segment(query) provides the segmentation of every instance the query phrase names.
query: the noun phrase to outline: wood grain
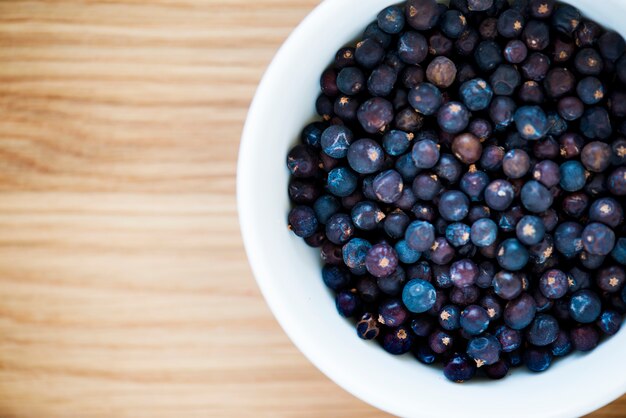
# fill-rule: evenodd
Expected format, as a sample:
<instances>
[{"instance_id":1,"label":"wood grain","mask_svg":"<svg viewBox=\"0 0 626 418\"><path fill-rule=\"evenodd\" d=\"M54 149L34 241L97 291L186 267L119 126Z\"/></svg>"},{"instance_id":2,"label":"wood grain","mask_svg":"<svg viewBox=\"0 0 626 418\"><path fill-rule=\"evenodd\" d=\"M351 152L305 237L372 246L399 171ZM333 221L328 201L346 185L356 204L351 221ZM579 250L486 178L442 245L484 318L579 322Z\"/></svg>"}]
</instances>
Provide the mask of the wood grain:
<instances>
[{"instance_id":1,"label":"wood grain","mask_svg":"<svg viewBox=\"0 0 626 418\"><path fill-rule=\"evenodd\" d=\"M248 105L265 67L284 38L317 2L312 0L218 0L95 0L1 1L0 8L0 417L140 417L273 416L296 417L384 415L333 385L294 348L270 314L254 282L245 258L236 219L235 172L239 138ZM625 417L625 397L593 415L599 417Z\"/></svg>"}]
</instances>

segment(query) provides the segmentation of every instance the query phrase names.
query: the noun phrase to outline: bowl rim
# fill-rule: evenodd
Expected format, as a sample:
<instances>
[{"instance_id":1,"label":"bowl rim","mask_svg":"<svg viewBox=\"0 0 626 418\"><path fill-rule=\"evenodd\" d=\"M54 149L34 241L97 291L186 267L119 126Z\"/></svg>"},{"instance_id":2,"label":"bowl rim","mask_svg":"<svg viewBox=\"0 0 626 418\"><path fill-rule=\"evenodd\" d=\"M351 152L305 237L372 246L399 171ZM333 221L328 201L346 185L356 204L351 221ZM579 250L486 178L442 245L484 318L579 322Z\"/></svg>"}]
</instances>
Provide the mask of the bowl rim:
<instances>
[{"instance_id":1,"label":"bowl rim","mask_svg":"<svg viewBox=\"0 0 626 418\"><path fill-rule=\"evenodd\" d=\"M318 355L314 342L310 341L302 330L298 329L298 323L289 313L289 308L275 288L275 284L270 279L272 270L276 268L272 260L264 259L258 249L266 243L255 226L254 202L250 198L252 189L259 186L255 183L253 142L261 140L260 129L263 124L264 112L268 111L264 106L266 99L272 92L271 87L282 67L289 62L289 55L312 28L318 27L342 0L324 0L311 11L288 36L273 58L262 77L250 106L242 133L237 166L236 195L241 233L246 253L255 279L272 313L290 339L305 356L311 362L330 379L357 398L377 408L395 415L407 416L415 414L415 410L408 410L377 394L374 386L360 384L341 370L332 359ZM626 392L626 378L620 382L616 382L591 396L582 398L570 399L571 403L557 411L548 411L545 416L580 416L591 412L607 404ZM384 4L373 0L366 0L361 3L375 4L378 9L398 1L385 0ZM591 8L592 0L568 0L577 7L586 3ZM620 0L607 0L607 3L614 3ZM594 13L584 13L594 19Z\"/></svg>"}]
</instances>

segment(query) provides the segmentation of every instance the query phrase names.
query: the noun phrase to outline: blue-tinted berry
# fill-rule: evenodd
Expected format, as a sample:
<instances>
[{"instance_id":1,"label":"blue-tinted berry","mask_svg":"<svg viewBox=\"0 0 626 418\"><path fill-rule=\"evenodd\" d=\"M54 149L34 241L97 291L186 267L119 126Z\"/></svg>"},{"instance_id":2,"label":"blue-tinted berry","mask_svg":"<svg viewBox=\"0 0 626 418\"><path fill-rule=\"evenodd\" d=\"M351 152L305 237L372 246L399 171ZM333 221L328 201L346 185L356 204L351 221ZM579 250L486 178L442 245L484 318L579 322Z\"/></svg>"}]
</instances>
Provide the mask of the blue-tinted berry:
<instances>
[{"instance_id":1,"label":"blue-tinted berry","mask_svg":"<svg viewBox=\"0 0 626 418\"><path fill-rule=\"evenodd\" d=\"M384 135L383 140L383 148L388 154L396 157L401 155L408 150L409 147L413 138L413 135L399 130L391 130Z\"/></svg>"},{"instance_id":2,"label":"blue-tinted berry","mask_svg":"<svg viewBox=\"0 0 626 418\"><path fill-rule=\"evenodd\" d=\"M342 247L342 255L344 264L350 268L352 272L359 274L364 274L366 271L365 262L367 254L372 246L367 240L360 238L352 238Z\"/></svg>"},{"instance_id":3,"label":"blue-tinted berry","mask_svg":"<svg viewBox=\"0 0 626 418\"><path fill-rule=\"evenodd\" d=\"M373 190L376 196L381 202L388 203L392 203L398 200L401 196L403 189L403 180L401 175L396 170L387 170L377 175L374 179L372 186L373 186Z\"/></svg>"},{"instance_id":4,"label":"blue-tinted berry","mask_svg":"<svg viewBox=\"0 0 626 418\"><path fill-rule=\"evenodd\" d=\"M508 208L512 202L515 196L513 186L506 180L499 179L491 182L484 191L485 201L490 208L498 211L502 211Z\"/></svg>"},{"instance_id":5,"label":"blue-tinted berry","mask_svg":"<svg viewBox=\"0 0 626 418\"><path fill-rule=\"evenodd\" d=\"M428 337L432 333L434 326L434 322L433 318L427 315L420 315L411 321L411 328L414 333L419 337Z\"/></svg>"},{"instance_id":6,"label":"blue-tinted berry","mask_svg":"<svg viewBox=\"0 0 626 418\"><path fill-rule=\"evenodd\" d=\"M435 230L432 224L424 221L414 221L406 228L405 239L408 245L416 251L422 252L430 249L435 240Z\"/></svg>"},{"instance_id":7,"label":"blue-tinted berry","mask_svg":"<svg viewBox=\"0 0 626 418\"><path fill-rule=\"evenodd\" d=\"M595 49L591 48L583 48L577 52L574 61L574 67L580 74L585 75L590 75L595 76L600 75L604 67L604 62L601 56Z\"/></svg>"},{"instance_id":8,"label":"blue-tinted berry","mask_svg":"<svg viewBox=\"0 0 626 418\"><path fill-rule=\"evenodd\" d=\"M353 142L349 147L347 155L348 162L351 168L358 173L363 174L370 174L380 170L384 161L384 153L382 147L375 141L368 138L364 138Z\"/></svg>"},{"instance_id":9,"label":"blue-tinted berry","mask_svg":"<svg viewBox=\"0 0 626 418\"><path fill-rule=\"evenodd\" d=\"M403 179L408 182L412 181L421 170L417 167L411 157L410 153L402 155L396 160L394 167L396 171L400 173Z\"/></svg>"},{"instance_id":10,"label":"blue-tinted berry","mask_svg":"<svg viewBox=\"0 0 626 418\"><path fill-rule=\"evenodd\" d=\"M617 60L623 55L626 45L626 44L623 38L619 33L612 31L607 31L602 35L600 36L597 43L599 50L603 57L612 62Z\"/></svg>"},{"instance_id":11,"label":"blue-tinted berry","mask_svg":"<svg viewBox=\"0 0 626 418\"><path fill-rule=\"evenodd\" d=\"M411 155L416 166L419 168L425 169L434 167L437 163L439 159L440 155L439 149L439 145L433 141L429 139L425 139L417 142L413 145Z\"/></svg>"},{"instance_id":12,"label":"blue-tinted berry","mask_svg":"<svg viewBox=\"0 0 626 418\"><path fill-rule=\"evenodd\" d=\"M365 29L363 33L363 39L370 39L375 41L381 45L385 49L389 48L393 39L392 35L385 32L378 26L377 22L373 21Z\"/></svg>"},{"instance_id":13,"label":"blue-tinted berry","mask_svg":"<svg viewBox=\"0 0 626 418\"><path fill-rule=\"evenodd\" d=\"M626 166L616 168L608 177L607 180L607 188L609 192L616 196L626 196Z\"/></svg>"},{"instance_id":14,"label":"blue-tinted berry","mask_svg":"<svg viewBox=\"0 0 626 418\"><path fill-rule=\"evenodd\" d=\"M539 213L543 212L550 208L553 202L553 197L549 190L539 182L531 179L530 181L526 182L522 188L520 194L520 199L524 207L530 212Z\"/></svg>"},{"instance_id":15,"label":"blue-tinted berry","mask_svg":"<svg viewBox=\"0 0 626 418\"><path fill-rule=\"evenodd\" d=\"M580 190L584 187L587 178L587 174L584 167L580 162L572 160L561 164L560 169L560 174L561 178L560 185L564 190L572 192Z\"/></svg>"},{"instance_id":16,"label":"blue-tinted berry","mask_svg":"<svg viewBox=\"0 0 626 418\"><path fill-rule=\"evenodd\" d=\"M501 271L494 275L492 284L495 293L501 298L505 300L513 300L521 294L523 289L522 275L506 271Z\"/></svg>"},{"instance_id":17,"label":"blue-tinted berry","mask_svg":"<svg viewBox=\"0 0 626 418\"><path fill-rule=\"evenodd\" d=\"M606 109L602 107L593 107L586 110L583 114L580 121L580 132L589 139L598 139L605 140L609 138L613 132L609 115Z\"/></svg>"},{"instance_id":18,"label":"blue-tinted berry","mask_svg":"<svg viewBox=\"0 0 626 418\"><path fill-rule=\"evenodd\" d=\"M524 245L533 245L537 244L543 240L545 233L545 227L541 218L534 216L529 215L522 217L516 226L516 236Z\"/></svg>"},{"instance_id":19,"label":"blue-tinted berry","mask_svg":"<svg viewBox=\"0 0 626 418\"><path fill-rule=\"evenodd\" d=\"M611 257L617 262L622 265L626 265L626 238L619 238L617 241L613 250L611 253Z\"/></svg>"},{"instance_id":20,"label":"blue-tinted berry","mask_svg":"<svg viewBox=\"0 0 626 418\"><path fill-rule=\"evenodd\" d=\"M469 110L476 111L485 109L489 106L494 94L491 87L484 79L476 78L465 82L459 87L459 94L462 101Z\"/></svg>"},{"instance_id":21,"label":"blue-tinted berry","mask_svg":"<svg viewBox=\"0 0 626 418\"><path fill-rule=\"evenodd\" d=\"M581 21L582 17L578 9L566 4L559 4L552 16L552 24L556 30L566 35L572 35L577 28Z\"/></svg>"},{"instance_id":22,"label":"blue-tinted berry","mask_svg":"<svg viewBox=\"0 0 626 418\"><path fill-rule=\"evenodd\" d=\"M613 249L615 242L615 235L612 229L603 224L594 221L586 226L582 233L582 241L583 247L589 254L596 255L600 255L604 256L609 254Z\"/></svg>"},{"instance_id":23,"label":"blue-tinted berry","mask_svg":"<svg viewBox=\"0 0 626 418\"><path fill-rule=\"evenodd\" d=\"M441 309L438 315L438 321L441 327L445 330L451 331L459 328L460 310L456 305L447 305Z\"/></svg>"},{"instance_id":24,"label":"blue-tinted berry","mask_svg":"<svg viewBox=\"0 0 626 418\"><path fill-rule=\"evenodd\" d=\"M384 31L390 34L396 34L402 31L404 27L405 21L404 10L399 6L389 6L381 11L378 15L377 20L378 26Z\"/></svg>"},{"instance_id":25,"label":"blue-tinted berry","mask_svg":"<svg viewBox=\"0 0 626 418\"><path fill-rule=\"evenodd\" d=\"M374 39L367 38L357 44L355 51L355 59L358 64L367 69L371 69L378 65L384 58L385 51L382 45Z\"/></svg>"},{"instance_id":26,"label":"blue-tinted berry","mask_svg":"<svg viewBox=\"0 0 626 418\"><path fill-rule=\"evenodd\" d=\"M505 307L503 317L506 325L515 330L519 330L523 329L529 325L535 317L536 309L536 302L528 293L522 293L518 298L508 302Z\"/></svg>"},{"instance_id":27,"label":"blue-tinted berry","mask_svg":"<svg viewBox=\"0 0 626 418\"><path fill-rule=\"evenodd\" d=\"M547 132L549 127L547 116L539 106L524 106L517 109L514 117L517 129L520 135L524 138L530 140L536 140L542 138Z\"/></svg>"},{"instance_id":28,"label":"blue-tinted berry","mask_svg":"<svg viewBox=\"0 0 626 418\"><path fill-rule=\"evenodd\" d=\"M530 50L539 51L546 49L550 43L550 28L546 23L536 20L531 20L526 25L522 34L522 39Z\"/></svg>"},{"instance_id":29,"label":"blue-tinted berry","mask_svg":"<svg viewBox=\"0 0 626 418\"><path fill-rule=\"evenodd\" d=\"M559 332L559 328L558 321L553 316L546 314L538 314L530 325L526 332L526 339L532 344L536 346L546 346L553 343L557 339Z\"/></svg>"},{"instance_id":30,"label":"blue-tinted berry","mask_svg":"<svg viewBox=\"0 0 626 418\"><path fill-rule=\"evenodd\" d=\"M463 166L454 156L450 154L445 153L440 155L440 159L438 163L434 168L436 175L440 178L447 181L450 184L456 183L460 178L463 173Z\"/></svg>"},{"instance_id":31,"label":"blue-tinted berry","mask_svg":"<svg viewBox=\"0 0 626 418\"><path fill-rule=\"evenodd\" d=\"M516 350L521 346L522 342L522 334L517 330L512 329L506 326L502 325L496 329L495 335L499 342L501 346L502 351L507 353Z\"/></svg>"},{"instance_id":32,"label":"blue-tinted berry","mask_svg":"<svg viewBox=\"0 0 626 418\"><path fill-rule=\"evenodd\" d=\"M480 300L479 304L488 314L490 321L494 321L500 319L503 309L499 298L493 295L488 294Z\"/></svg>"},{"instance_id":33,"label":"blue-tinted berry","mask_svg":"<svg viewBox=\"0 0 626 418\"><path fill-rule=\"evenodd\" d=\"M316 231L319 224L317 218L313 209L308 206L295 206L290 212L288 216L288 223L289 227L297 236L305 238L313 235Z\"/></svg>"},{"instance_id":34,"label":"blue-tinted berry","mask_svg":"<svg viewBox=\"0 0 626 418\"><path fill-rule=\"evenodd\" d=\"M469 200L466 195L458 191L448 191L441 195L438 206L439 212L443 219L450 221L459 221L466 217L469 211Z\"/></svg>"},{"instance_id":35,"label":"blue-tinted berry","mask_svg":"<svg viewBox=\"0 0 626 418\"><path fill-rule=\"evenodd\" d=\"M605 89L601 81L595 77L587 77L580 80L577 85L576 90L578 96L582 102L588 105L592 105L598 103L604 99L605 95Z\"/></svg>"},{"instance_id":36,"label":"blue-tinted berry","mask_svg":"<svg viewBox=\"0 0 626 418\"><path fill-rule=\"evenodd\" d=\"M498 67L490 77L489 81L495 95L511 96L521 83L521 77L518 71L512 66L507 64L503 64Z\"/></svg>"},{"instance_id":37,"label":"blue-tinted berry","mask_svg":"<svg viewBox=\"0 0 626 418\"><path fill-rule=\"evenodd\" d=\"M490 9L493 5L494 1L492 0L467 0L467 6L469 11L475 11L473 12L481 11L485 11Z\"/></svg>"},{"instance_id":38,"label":"blue-tinted berry","mask_svg":"<svg viewBox=\"0 0 626 418\"><path fill-rule=\"evenodd\" d=\"M382 97L390 95L393 89L397 79L397 74L395 70L387 65L383 64L374 69L367 80L367 85L369 93L373 96L380 96Z\"/></svg>"},{"instance_id":39,"label":"blue-tinted berry","mask_svg":"<svg viewBox=\"0 0 626 418\"><path fill-rule=\"evenodd\" d=\"M465 16L460 12L456 10L447 10L441 17L439 24L439 26L446 36L455 39L459 37L465 30L467 26L467 20Z\"/></svg>"},{"instance_id":40,"label":"blue-tinted berry","mask_svg":"<svg viewBox=\"0 0 626 418\"><path fill-rule=\"evenodd\" d=\"M539 290L546 298L553 299L558 299L566 295L569 289L568 276L560 270L554 269L544 272L539 281Z\"/></svg>"},{"instance_id":41,"label":"blue-tinted berry","mask_svg":"<svg viewBox=\"0 0 626 418\"><path fill-rule=\"evenodd\" d=\"M601 310L601 303L600 299L596 293L590 290L578 290L572 297L569 303L569 315L575 320L581 323L592 323L599 317Z\"/></svg>"},{"instance_id":42,"label":"blue-tinted berry","mask_svg":"<svg viewBox=\"0 0 626 418\"><path fill-rule=\"evenodd\" d=\"M420 279L412 279L405 286L402 293L402 301L409 311L416 313L420 313L428 311L435 303L437 293L434 287L430 283Z\"/></svg>"},{"instance_id":43,"label":"blue-tinted berry","mask_svg":"<svg viewBox=\"0 0 626 418\"><path fill-rule=\"evenodd\" d=\"M506 38L513 38L517 37L522 33L525 21L525 20L521 13L512 8L505 11L499 16L497 24L497 29L500 35Z\"/></svg>"},{"instance_id":44,"label":"blue-tinted berry","mask_svg":"<svg viewBox=\"0 0 626 418\"><path fill-rule=\"evenodd\" d=\"M379 97L374 97L363 103L359 108L357 112L357 117L364 130L369 133L375 133L384 131L389 124L393 121L394 117L393 106L389 101Z\"/></svg>"},{"instance_id":45,"label":"blue-tinted berry","mask_svg":"<svg viewBox=\"0 0 626 418\"><path fill-rule=\"evenodd\" d=\"M496 96L492 101L489 108L489 116L496 126L496 130L503 130L513 122L516 109L516 105L512 98L508 96Z\"/></svg>"},{"instance_id":46,"label":"blue-tinted berry","mask_svg":"<svg viewBox=\"0 0 626 418\"><path fill-rule=\"evenodd\" d=\"M427 57L428 51L428 43L425 37L419 33L414 31L408 31L401 35L398 42L398 53L400 57L405 63L415 65L419 64Z\"/></svg>"},{"instance_id":47,"label":"blue-tinted berry","mask_svg":"<svg viewBox=\"0 0 626 418\"><path fill-rule=\"evenodd\" d=\"M502 347L500 343L496 337L487 334L483 336L472 338L469 342L467 348L467 353L476 363L477 367L481 367L485 365L490 365L494 364L499 360Z\"/></svg>"},{"instance_id":48,"label":"blue-tinted berry","mask_svg":"<svg viewBox=\"0 0 626 418\"><path fill-rule=\"evenodd\" d=\"M468 225L461 223L451 223L446 229L446 238L454 247L458 247L462 246L466 244L470 241L470 228Z\"/></svg>"},{"instance_id":49,"label":"blue-tinted berry","mask_svg":"<svg viewBox=\"0 0 626 418\"><path fill-rule=\"evenodd\" d=\"M476 369L476 363L465 354L459 354L457 353L450 358L444 366L444 374L446 378L454 382L461 383L470 380L475 375Z\"/></svg>"},{"instance_id":50,"label":"blue-tinted berry","mask_svg":"<svg viewBox=\"0 0 626 418\"><path fill-rule=\"evenodd\" d=\"M335 158L342 158L346 157L348 150L353 138L353 134L347 127L340 125L332 125L324 130L321 136L320 142L323 150L328 156Z\"/></svg>"},{"instance_id":51,"label":"blue-tinted berry","mask_svg":"<svg viewBox=\"0 0 626 418\"><path fill-rule=\"evenodd\" d=\"M548 369L552 362L552 354L550 350L543 348L538 348L530 347L524 352L523 356L524 362L526 366L530 371L537 372L542 372Z\"/></svg>"},{"instance_id":52,"label":"blue-tinted berry","mask_svg":"<svg viewBox=\"0 0 626 418\"><path fill-rule=\"evenodd\" d=\"M357 323L356 326L357 335L361 338L366 340L370 340L374 339L378 336L380 331L379 324L374 315L370 313L365 313Z\"/></svg>"},{"instance_id":53,"label":"blue-tinted berry","mask_svg":"<svg viewBox=\"0 0 626 418\"><path fill-rule=\"evenodd\" d=\"M583 248L582 239L581 239L583 227L579 224L574 222L563 222L555 229L555 245L557 250L565 256L569 258L579 253Z\"/></svg>"},{"instance_id":54,"label":"blue-tinted berry","mask_svg":"<svg viewBox=\"0 0 626 418\"><path fill-rule=\"evenodd\" d=\"M483 149L480 161L480 166L484 169L488 171L498 171L501 167L505 152L504 148L496 145L489 145Z\"/></svg>"},{"instance_id":55,"label":"blue-tinted berry","mask_svg":"<svg viewBox=\"0 0 626 418\"><path fill-rule=\"evenodd\" d=\"M442 289L446 289L452 287L453 283L450 274L450 269L448 265L434 265L432 269L433 274L434 278L434 282L436 286Z\"/></svg>"},{"instance_id":56,"label":"blue-tinted berry","mask_svg":"<svg viewBox=\"0 0 626 418\"><path fill-rule=\"evenodd\" d=\"M417 111L425 115L434 115L443 103L443 97L439 89L433 84L424 82L417 85L408 92L407 98L410 105Z\"/></svg>"},{"instance_id":57,"label":"blue-tinted berry","mask_svg":"<svg viewBox=\"0 0 626 418\"><path fill-rule=\"evenodd\" d=\"M322 133L325 129L326 125L321 122L312 122L304 127L301 133L301 141L305 144L319 148L321 145L321 137Z\"/></svg>"},{"instance_id":58,"label":"blue-tinted berry","mask_svg":"<svg viewBox=\"0 0 626 418\"><path fill-rule=\"evenodd\" d=\"M574 349L580 351L585 352L593 350L598 344L600 336L597 330L591 325L585 325L572 329L570 332L570 337L572 345Z\"/></svg>"},{"instance_id":59,"label":"blue-tinted berry","mask_svg":"<svg viewBox=\"0 0 626 418\"><path fill-rule=\"evenodd\" d=\"M566 355L570 353L573 349L569 335L568 331L560 330L555 341L551 345L550 347L552 355L556 357L561 357Z\"/></svg>"},{"instance_id":60,"label":"blue-tinted berry","mask_svg":"<svg viewBox=\"0 0 626 418\"><path fill-rule=\"evenodd\" d=\"M476 279L476 285L481 288L486 289L491 287L493 278L496 272L496 268L492 262L488 261L484 261L479 264L479 273ZM486 309L488 307L482 306Z\"/></svg>"},{"instance_id":61,"label":"blue-tinted berry","mask_svg":"<svg viewBox=\"0 0 626 418\"><path fill-rule=\"evenodd\" d=\"M480 306L476 305L469 305L461 312L460 321L460 325L462 329L470 335L478 335L485 331L489 324L490 318L486 310Z\"/></svg>"},{"instance_id":62,"label":"blue-tinted berry","mask_svg":"<svg viewBox=\"0 0 626 418\"><path fill-rule=\"evenodd\" d=\"M363 91L366 85L366 79L364 73L359 68L350 66L341 69L337 76L336 82L339 91L348 96L353 96Z\"/></svg>"},{"instance_id":63,"label":"blue-tinted berry","mask_svg":"<svg viewBox=\"0 0 626 418\"><path fill-rule=\"evenodd\" d=\"M597 325L600 330L607 335L613 335L617 333L621 327L622 319L622 315L615 311L611 310L607 310L602 313L597 321Z\"/></svg>"},{"instance_id":64,"label":"blue-tinted berry","mask_svg":"<svg viewBox=\"0 0 626 418\"><path fill-rule=\"evenodd\" d=\"M407 241L401 240L396 243L394 247L397 253L399 260L403 263L407 264L411 264L417 262L421 256L421 252L415 250L408 245Z\"/></svg>"},{"instance_id":65,"label":"blue-tinted berry","mask_svg":"<svg viewBox=\"0 0 626 418\"><path fill-rule=\"evenodd\" d=\"M424 364L429 365L435 363L438 359L437 354L432 351L426 344L420 344L413 352L417 360Z\"/></svg>"},{"instance_id":66,"label":"blue-tinted berry","mask_svg":"<svg viewBox=\"0 0 626 418\"><path fill-rule=\"evenodd\" d=\"M400 209L396 209L388 214L383 221L383 225L384 229L388 236L394 239L398 239L404 236L406 229L410 222L409 216Z\"/></svg>"},{"instance_id":67,"label":"blue-tinted berry","mask_svg":"<svg viewBox=\"0 0 626 418\"><path fill-rule=\"evenodd\" d=\"M479 43L475 50L474 57L476 63L481 70L487 72L492 70L502 63L503 59L501 49L497 42L490 40L486 40Z\"/></svg>"},{"instance_id":68,"label":"blue-tinted berry","mask_svg":"<svg viewBox=\"0 0 626 418\"><path fill-rule=\"evenodd\" d=\"M340 315L346 317L351 317L355 315L359 312L362 303L360 299L357 294L351 291L342 291L337 294L335 300L336 308Z\"/></svg>"},{"instance_id":69,"label":"blue-tinted berry","mask_svg":"<svg viewBox=\"0 0 626 418\"><path fill-rule=\"evenodd\" d=\"M594 270L600 267L604 263L606 256L600 255L591 254L586 251L582 251L579 255L579 260L582 266L590 270Z\"/></svg>"},{"instance_id":70,"label":"blue-tinted berry","mask_svg":"<svg viewBox=\"0 0 626 418\"><path fill-rule=\"evenodd\" d=\"M467 108L462 103L453 101L444 104L440 107L437 113L437 122L443 131L449 133L458 133L464 130L468 126L470 114Z\"/></svg>"},{"instance_id":71,"label":"blue-tinted berry","mask_svg":"<svg viewBox=\"0 0 626 418\"><path fill-rule=\"evenodd\" d=\"M471 170L462 176L459 186L462 191L473 201L482 201L484 197L484 191L490 181L489 176L485 172L481 171L473 171Z\"/></svg>"},{"instance_id":72,"label":"blue-tinted berry","mask_svg":"<svg viewBox=\"0 0 626 418\"><path fill-rule=\"evenodd\" d=\"M368 231L374 230L385 217L384 213L380 209L375 203L363 200L357 203L352 209L351 214L352 222L357 228Z\"/></svg>"},{"instance_id":73,"label":"blue-tinted berry","mask_svg":"<svg viewBox=\"0 0 626 418\"><path fill-rule=\"evenodd\" d=\"M332 170L328 173L327 184L328 191L334 195L340 197L348 196L354 192L358 184L358 176L351 170L345 167L339 167Z\"/></svg>"},{"instance_id":74,"label":"blue-tinted berry","mask_svg":"<svg viewBox=\"0 0 626 418\"><path fill-rule=\"evenodd\" d=\"M336 291L341 290L345 288L350 285L351 277L349 271L342 267L333 265L325 265L322 269L322 278L325 285L329 288Z\"/></svg>"},{"instance_id":75,"label":"blue-tinted berry","mask_svg":"<svg viewBox=\"0 0 626 418\"><path fill-rule=\"evenodd\" d=\"M413 338L414 338L407 327L402 326L397 328L389 330L384 334L382 341L382 346L384 350L391 354L396 355L407 353L411 349L413 342Z\"/></svg>"},{"instance_id":76,"label":"blue-tinted berry","mask_svg":"<svg viewBox=\"0 0 626 418\"><path fill-rule=\"evenodd\" d=\"M404 269L399 266L391 275L383 277L377 278L376 283L381 292L391 296L395 296L399 295L403 287L406 280L406 273Z\"/></svg>"},{"instance_id":77,"label":"blue-tinted berry","mask_svg":"<svg viewBox=\"0 0 626 418\"><path fill-rule=\"evenodd\" d=\"M419 174L414 180L412 188L414 193L417 198L422 200L429 201L433 200L433 198L439 194L443 188L436 175Z\"/></svg>"}]
</instances>

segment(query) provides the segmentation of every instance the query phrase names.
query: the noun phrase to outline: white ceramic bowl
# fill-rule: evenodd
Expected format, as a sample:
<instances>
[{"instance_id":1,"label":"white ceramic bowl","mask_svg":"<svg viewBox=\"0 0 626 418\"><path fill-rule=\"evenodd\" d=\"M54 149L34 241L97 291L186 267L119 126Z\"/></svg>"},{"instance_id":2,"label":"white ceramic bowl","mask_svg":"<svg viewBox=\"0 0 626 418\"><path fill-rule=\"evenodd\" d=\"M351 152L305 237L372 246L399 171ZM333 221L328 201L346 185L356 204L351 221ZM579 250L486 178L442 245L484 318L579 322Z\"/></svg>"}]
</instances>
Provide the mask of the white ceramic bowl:
<instances>
[{"instance_id":1,"label":"white ceramic bowl","mask_svg":"<svg viewBox=\"0 0 626 418\"><path fill-rule=\"evenodd\" d=\"M381 9L396 0L325 0L293 32L276 55L263 78L250 109L242 138L238 167L238 205L243 236L250 263L261 290L275 316L294 343L318 368L339 385L362 400L390 413L402 416L438 417L445 416L486 417L573 417L588 413L606 404L626 392L626 329L604 342L594 351L586 355L575 354L554 363L548 372L536 374L518 368L504 380L471 382L458 384L447 381L439 368L423 366L410 356L391 356L375 344L358 339L352 324L338 316L333 299L321 280L319 251L311 248L287 229L286 219L290 204L287 196L288 172L285 167L285 155L297 139L303 126L314 117L314 102L319 90L319 75L333 59L336 50L356 38ZM578 7L589 17L625 34L626 0L570 0L571 4Z\"/></svg>"}]
</instances>

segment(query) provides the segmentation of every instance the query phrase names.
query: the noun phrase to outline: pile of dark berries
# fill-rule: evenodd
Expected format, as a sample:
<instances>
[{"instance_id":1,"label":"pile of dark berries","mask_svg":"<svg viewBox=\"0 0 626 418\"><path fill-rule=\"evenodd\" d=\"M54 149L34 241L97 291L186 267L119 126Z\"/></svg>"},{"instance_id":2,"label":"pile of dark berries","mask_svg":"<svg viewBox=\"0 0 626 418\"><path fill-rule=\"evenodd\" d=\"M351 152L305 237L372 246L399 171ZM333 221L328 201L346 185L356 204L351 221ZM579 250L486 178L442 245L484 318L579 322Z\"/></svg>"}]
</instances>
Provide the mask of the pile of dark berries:
<instances>
[{"instance_id":1,"label":"pile of dark berries","mask_svg":"<svg viewBox=\"0 0 626 418\"><path fill-rule=\"evenodd\" d=\"M412 353L422 364L443 363L446 378L462 383L482 370L488 378L499 379L520 364L535 372L547 370L554 357L595 348L602 337L617 333L626 309L626 228L623 217L626 200L626 61L624 38L585 18L575 7L549 0L451 0L449 7L432 0L409 0L404 4L385 8L365 30L357 46L340 48L332 64L321 76L321 92L315 104L321 119L304 127L300 143L290 150L286 162L292 177L287 191L294 206L288 216L289 228L313 247L321 248L323 282L335 293L337 310L344 317L355 318L358 337L378 342L390 354Z\"/></svg>"}]
</instances>

